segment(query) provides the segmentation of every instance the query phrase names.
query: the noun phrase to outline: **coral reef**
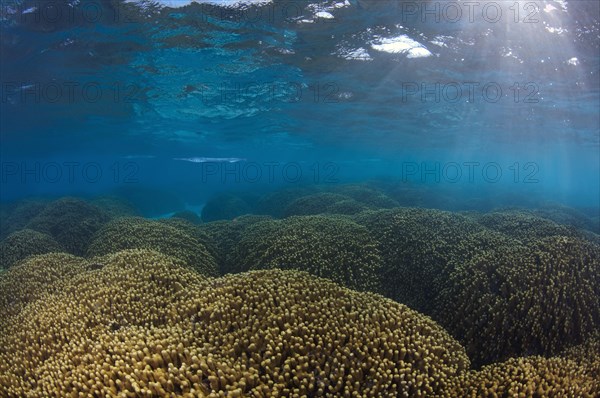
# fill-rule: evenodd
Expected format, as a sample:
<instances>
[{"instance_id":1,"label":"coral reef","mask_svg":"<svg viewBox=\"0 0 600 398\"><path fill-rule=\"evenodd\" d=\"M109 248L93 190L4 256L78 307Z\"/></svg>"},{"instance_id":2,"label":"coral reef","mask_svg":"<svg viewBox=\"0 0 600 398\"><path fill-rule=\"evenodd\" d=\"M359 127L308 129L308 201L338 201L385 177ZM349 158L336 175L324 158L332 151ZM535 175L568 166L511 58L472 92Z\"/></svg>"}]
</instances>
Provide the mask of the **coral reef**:
<instances>
[{"instance_id":1,"label":"coral reef","mask_svg":"<svg viewBox=\"0 0 600 398\"><path fill-rule=\"evenodd\" d=\"M332 191L339 194L344 195L372 209L382 209L398 207L400 206L398 202L388 196L382 191L376 189L365 184L349 184L347 185L342 185L333 187Z\"/></svg>"},{"instance_id":2,"label":"coral reef","mask_svg":"<svg viewBox=\"0 0 600 398\"><path fill-rule=\"evenodd\" d=\"M16 315L29 303L35 301L49 293L57 293L63 290L67 281L76 275L93 268L93 264L82 258L64 253L50 253L30 257L24 261L8 270L0 276L0 326L4 326L10 316Z\"/></svg>"},{"instance_id":3,"label":"coral reef","mask_svg":"<svg viewBox=\"0 0 600 398\"><path fill-rule=\"evenodd\" d=\"M575 220L570 220L574 224L563 223L559 223L549 218L544 218L540 214L546 214L548 210L541 211L537 210L511 209L505 209L483 214L474 212L469 215L488 228L498 231L517 239L526 244L533 242L540 238L555 236L568 236L582 238L600 245L600 235L592 232L593 228L589 226L585 227Z\"/></svg>"},{"instance_id":4,"label":"coral reef","mask_svg":"<svg viewBox=\"0 0 600 398\"><path fill-rule=\"evenodd\" d=\"M202 220L200 216L194 212L189 210L184 210L186 211L181 211L174 214L171 218L176 218L185 220L193 224L201 224Z\"/></svg>"},{"instance_id":5,"label":"coral reef","mask_svg":"<svg viewBox=\"0 0 600 398\"><path fill-rule=\"evenodd\" d=\"M269 221L256 224L248 229L236 248L237 263L242 265L242 270L271 268L294 269L306 271L314 275L327 278L356 290L376 292L381 292L380 272L381 262L376 241L371 237L367 229L347 219L339 217L311 216L292 217L279 221Z\"/></svg>"},{"instance_id":6,"label":"coral reef","mask_svg":"<svg viewBox=\"0 0 600 398\"><path fill-rule=\"evenodd\" d=\"M156 221L177 229L194 238L203 245L212 256L216 260L221 254L217 246L217 244L211 235L202 229L199 224L194 224L182 218L176 217L169 218L157 220Z\"/></svg>"},{"instance_id":7,"label":"coral reef","mask_svg":"<svg viewBox=\"0 0 600 398\"><path fill-rule=\"evenodd\" d=\"M261 257L265 254L271 245L273 240L277 237L281 227L279 220L266 219L259 222L254 222L247 225L231 249L229 260L230 265L229 269L229 273L237 273L249 271L251 269L257 269L263 266Z\"/></svg>"},{"instance_id":8,"label":"coral reef","mask_svg":"<svg viewBox=\"0 0 600 398\"><path fill-rule=\"evenodd\" d=\"M130 216L140 216L139 212L132 203L123 198L115 196L102 196L94 199L90 201L91 204L96 206L102 209L110 218L114 218Z\"/></svg>"},{"instance_id":9,"label":"coral reef","mask_svg":"<svg viewBox=\"0 0 600 398\"><path fill-rule=\"evenodd\" d=\"M348 184L324 188L319 191L306 189L291 189L278 192L268 195L259 202L259 211L266 208L265 213L278 217L326 214L334 214L353 215L369 209L390 208L398 206L397 202L381 191L363 184Z\"/></svg>"},{"instance_id":10,"label":"coral reef","mask_svg":"<svg viewBox=\"0 0 600 398\"><path fill-rule=\"evenodd\" d=\"M598 385L598 380L586 375L582 368L574 362L563 358L545 358L537 356L523 358L513 358L504 362L485 366L479 371L473 371L459 375L458 385L453 396L462 397L495 398L499 397L556 398L570 397L589 398L597 397L599 392Z\"/></svg>"},{"instance_id":11,"label":"coral reef","mask_svg":"<svg viewBox=\"0 0 600 398\"><path fill-rule=\"evenodd\" d=\"M9 212L8 206L6 203L0 202L0 226L3 225L4 221L8 218ZM0 229L1 231L1 227Z\"/></svg>"},{"instance_id":12,"label":"coral reef","mask_svg":"<svg viewBox=\"0 0 600 398\"><path fill-rule=\"evenodd\" d=\"M155 250L166 255L172 256L183 261L189 266L195 269L203 275L214 276L218 274L218 268L215 260L204 245L193 235L189 235L185 229L178 228L159 221L153 221L137 217L127 217L114 220L103 227L95 236L88 249L88 257L100 256L126 249L144 249Z\"/></svg>"},{"instance_id":13,"label":"coral reef","mask_svg":"<svg viewBox=\"0 0 600 398\"><path fill-rule=\"evenodd\" d=\"M577 231L573 228L558 224L551 220L540 217L528 211L520 210L504 210L477 215L475 219L481 224L496 231L506 234L527 244L541 238L553 236L578 236Z\"/></svg>"},{"instance_id":14,"label":"coral reef","mask_svg":"<svg viewBox=\"0 0 600 398\"><path fill-rule=\"evenodd\" d=\"M342 200L334 203L330 205L327 209L326 214L353 215L357 214L368 209L365 205L352 199L348 199L346 200Z\"/></svg>"},{"instance_id":15,"label":"coral reef","mask_svg":"<svg viewBox=\"0 0 600 398\"><path fill-rule=\"evenodd\" d=\"M285 209L283 213L284 217L296 216L313 215L331 213L344 210L344 214L355 214L366 209L366 206L362 205L358 202L347 196L334 193L323 192L301 197L291 202ZM345 203L339 206L340 201Z\"/></svg>"},{"instance_id":16,"label":"coral reef","mask_svg":"<svg viewBox=\"0 0 600 398\"><path fill-rule=\"evenodd\" d=\"M21 260L33 255L55 252L62 252L63 249L59 243L55 241L52 237L46 234L29 229L24 229L13 233L8 236L0 242L0 268L9 268Z\"/></svg>"},{"instance_id":17,"label":"coral reef","mask_svg":"<svg viewBox=\"0 0 600 398\"><path fill-rule=\"evenodd\" d=\"M216 249L216 258L220 271L221 275L240 272L242 269L235 255L235 247L245 234L246 229L251 226L262 221L271 220L271 217L262 215L245 215L230 221L216 221L200 225L198 228L209 236L212 240Z\"/></svg>"},{"instance_id":18,"label":"coral reef","mask_svg":"<svg viewBox=\"0 0 600 398\"><path fill-rule=\"evenodd\" d=\"M316 193L316 189L313 187L296 187L292 188L281 189L264 195L258 200L256 207L257 214L268 215L277 218L282 218L287 207L296 199Z\"/></svg>"},{"instance_id":19,"label":"coral reef","mask_svg":"<svg viewBox=\"0 0 600 398\"><path fill-rule=\"evenodd\" d=\"M549 219L559 224L575 227L579 229L585 229L600 235L600 227L593 219L577 209L558 204L547 204L535 209L532 212L537 215L544 218Z\"/></svg>"},{"instance_id":20,"label":"coral reef","mask_svg":"<svg viewBox=\"0 0 600 398\"><path fill-rule=\"evenodd\" d=\"M2 334L2 346L0 350L0 396L64 396L70 394L53 384L60 383L69 376L64 374L65 366L72 365L71 374L80 376L76 368L88 363L101 337L114 332L121 327L141 325L151 328L153 324L161 324L170 304L181 296L181 288L202 277L169 258L154 252L130 251L108 256L101 261L99 269L89 272L85 272L63 279L61 288L53 294L31 302L9 320ZM81 379L76 377L63 387L77 389ZM76 362L64 363L63 356L69 357ZM54 269L56 263L47 268Z\"/></svg>"},{"instance_id":21,"label":"coral reef","mask_svg":"<svg viewBox=\"0 0 600 398\"><path fill-rule=\"evenodd\" d=\"M585 374L595 380L596 380L596 390L600 392L600 330L598 330L583 343L576 346L570 347L561 353L560 356L571 360L583 367Z\"/></svg>"},{"instance_id":22,"label":"coral reef","mask_svg":"<svg viewBox=\"0 0 600 398\"><path fill-rule=\"evenodd\" d=\"M67 197L59 199L50 203L36 216L27 224L27 228L48 234L64 247L67 252L77 255L84 255L88 245L92 237L109 219L109 215L96 206L90 204L80 199Z\"/></svg>"},{"instance_id":23,"label":"coral reef","mask_svg":"<svg viewBox=\"0 0 600 398\"><path fill-rule=\"evenodd\" d=\"M391 198L399 203L403 207L424 207L430 196L428 194L422 187L406 185L407 184L398 184L400 185L388 187L385 192Z\"/></svg>"},{"instance_id":24,"label":"coral reef","mask_svg":"<svg viewBox=\"0 0 600 398\"><path fill-rule=\"evenodd\" d=\"M504 209L484 214L472 211L461 214L422 208L403 208L387 194L396 188L384 182L288 189L265 195L258 203L252 194L226 194L213 198L205 208L202 217L222 220L205 223L194 213L183 211L168 219L152 220L130 215L136 210L119 198L103 197L88 202L68 197L53 202L26 201L0 206L0 353L0 397L124 396L241 397L567 397L590 398L600 395L600 236L591 231L586 214L556 204L536 209ZM159 200L159 207L178 201L168 193ZM242 214L255 209L279 217ZM402 192L418 194L421 188L409 187Z\"/></svg>"},{"instance_id":25,"label":"coral reef","mask_svg":"<svg viewBox=\"0 0 600 398\"><path fill-rule=\"evenodd\" d=\"M47 206L48 202L44 200L29 199L7 204L2 206L4 215L0 221L0 239L3 239L11 233L22 229Z\"/></svg>"},{"instance_id":26,"label":"coral reef","mask_svg":"<svg viewBox=\"0 0 600 398\"><path fill-rule=\"evenodd\" d=\"M239 196L233 194L225 193L226 194L221 194L214 197L209 200L202 209L201 218L204 222L208 222L222 220L230 220L235 218L252 212L252 206Z\"/></svg>"},{"instance_id":27,"label":"coral reef","mask_svg":"<svg viewBox=\"0 0 600 398\"><path fill-rule=\"evenodd\" d=\"M372 294L355 292L302 272L273 270L233 275L217 279L205 279L168 257L151 251L131 250L104 257L102 269L80 274L65 282L63 289L31 303L10 319L0 337L0 395L9 397L88 396L205 396L218 397L267 396L272 397L335 396L445 396L460 373L468 368L469 361L462 347L432 320L402 305Z\"/></svg>"},{"instance_id":28,"label":"coral reef","mask_svg":"<svg viewBox=\"0 0 600 398\"><path fill-rule=\"evenodd\" d=\"M484 231L483 227L466 217L442 211L416 208L396 208L396 209L365 212L353 217L358 223L367 227L377 241L383 261L381 276L383 283L383 294L412 308L429 314L433 312L437 295L445 285L455 263L459 262L477 249L480 240L469 240L470 236Z\"/></svg>"},{"instance_id":29,"label":"coral reef","mask_svg":"<svg viewBox=\"0 0 600 398\"><path fill-rule=\"evenodd\" d=\"M512 356L537 354L554 356L569 345L582 343L600 324L600 246L577 238L557 236L539 240L529 246L512 246L482 252L454 270L451 275L448 288L441 293L435 318L465 345L474 363L480 365L502 360Z\"/></svg>"}]
</instances>

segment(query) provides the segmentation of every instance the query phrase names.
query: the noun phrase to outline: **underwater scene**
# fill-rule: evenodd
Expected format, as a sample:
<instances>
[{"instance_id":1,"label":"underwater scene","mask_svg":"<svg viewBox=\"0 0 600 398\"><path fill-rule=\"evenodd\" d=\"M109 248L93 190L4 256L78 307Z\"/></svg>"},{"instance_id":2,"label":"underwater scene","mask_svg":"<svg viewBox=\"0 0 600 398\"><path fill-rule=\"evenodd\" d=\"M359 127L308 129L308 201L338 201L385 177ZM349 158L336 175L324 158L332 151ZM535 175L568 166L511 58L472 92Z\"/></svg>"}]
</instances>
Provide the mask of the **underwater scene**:
<instances>
[{"instance_id":1,"label":"underwater scene","mask_svg":"<svg viewBox=\"0 0 600 398\"><path fill-rule=\"evenodd\" d=\"M0 397L299 397L600 398L600 1L593 0L0 0Z\"/></svg>"}]
</instances>

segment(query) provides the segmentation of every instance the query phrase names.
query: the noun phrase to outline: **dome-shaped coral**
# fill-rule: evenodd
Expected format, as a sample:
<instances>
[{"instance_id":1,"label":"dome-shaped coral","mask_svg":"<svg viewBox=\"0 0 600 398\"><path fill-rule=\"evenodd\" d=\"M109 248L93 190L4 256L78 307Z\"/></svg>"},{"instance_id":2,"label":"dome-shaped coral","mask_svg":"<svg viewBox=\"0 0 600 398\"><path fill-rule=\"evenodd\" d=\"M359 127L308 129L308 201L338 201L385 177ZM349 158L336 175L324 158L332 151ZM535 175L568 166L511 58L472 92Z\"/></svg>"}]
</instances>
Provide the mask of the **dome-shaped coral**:
<instances>
[{"instance_id":1,"label":"dome-shaped coral","mask_svg":"<svg viewBox=\"0 0 600 398\"><path fill-rule=\"evenodd\" d=\"M204 275L214 276L218 274L218 268L215 260L204 245L194 236L189 235L186 230L168 225L164 222L147 220L139 217L128 217L114 220L105 225L95 236L88 250L88 257L105 255L126 249L144 249L155 250L161 253L178 258Z\"/></svg>"},{"instance_id":2,"label":"dome-shaped coral","mask_svg":"<svg viewBox=\"0 0 600 398\"><path fill-rule=\"evenodd\" d=\"M402 305L372 294L355 292L298 271L260 271L206 280L167 257L154 252L133 250L105 257L105 267L76 276L59 292L32 303L13 319L0 336L0 395L9 397L88 396L259 396L282 397L323 396L383 396L443 396L460 372L468 368L469 361L460 345L432 320Z\"/></svg>"},{"instance_id":3,"label":"dome-shaped coral","mask_svg":"<svg viewBox=\"0 0 600 398\"><path fill-rule=\"evenodd\" d=\"M384 295L425 313L432 313L437 295L445 285L450 272L455 264L475 250L469 243L469 236L483 232L484 228L466 217L437 210L414 208L398 208L390 210L368 211L354 217L359 224L365 225L378 242L384 265L382 269L383 291Z\"/></svg>"},{"instance_id":4,"label":"dome-shaped coral","mask_svg":"<svg viewBox=\"0 0 600 398\"><path fill-rule=\"evenodd\" d=\"M582 343L600 324L600 246L573 237L550 237L532 243L530 247L517 246L482 252L461 266L456 267L450 278L449 285L441 294L436 317L455 336L463 342L475 363L484 364L505 359L511 356L534 354L552 355L557 353L568 345Z\"/></svg>"},{"instance_id":5,"label":"dome-shaped coral","mask_svg":"<svg viewBox=\"0 0 600 398\"><path fill-rule=\"evenodd\" d=\"M66 389L76 389L80 379L69 379L69 384L58 387L65 379L66 366L74 366L69 373L77 373L76 368L83 363L89 363L87 358L94 353L99 340L123 327L139 325L149 329L154 325L163 324L168 319L170 306L184 294L184 288L198 283L203 277L187 268L179 261L152 251L127 251L94 260L96 265L88 272L65 272L66 266L61 264L58 258L52 259L50 268L45 266L43 256L37 257L43 268L59 269L63 277L53 282L55 294L39 296L40 300L32 300L15 316L10 318L0 334L0 396L37 396L41 397L70 395ZM75 260L65 259L70 268Z\"/></svg>"},{"instance_id":6,"label":"dome-shaped coral","mask_svg":"<svg viewBox=\"0 0 600 398\"><path fill-rule=\"evenodd\" d=\"M367 208L349 197L335 193L323 192L301 197L291 202L285 209L283 213L283 217L324 214L329 213L334 214L343 210L345 212L340 214L355 214ZM342 205L338 204L341 202L345 203ZM352 210L352 212L347 211Z\"/></svg>"},{"instance_id":7,"label":"dome-shaped coral","mask_svg":"<svg viewBox=\"0 0 600 398\"><path fill-rule=\"evenodd\" d=\"M271 219L271 217L262 215L245 215L230 221L217 221L203 224L197 227L211 238L217 253L216 257L219 267L221 275L240 272L243 270L235 255L235 248L244 235L247 228L257 223Z\"/></svg>"},{"instance_id":8,"label":"dome-shaped coral","mask_svg":"<svg viewBox=\"0 0 600 398\"><path fill-rule=\"evenodd\" d=\"M282 224L279 220L267 219L262 221L253 223L246 226L233 247L229 261L231 265L228 273L238 273L248 271L251 269L259 269L261 264L261 258L271 245L273 239L277 236Z\"/></svg>"},{"instance_id":9,"label":"dome-shaped coral","mask_svg":"<svg viewBox=\"0 0 600 398\"><path fill-rule=\"evenodd\" d=\"M102 196L92 199L90 203L102 209L110 218L114 218L130 216L138 216L139 212L132 203L123 198L116 196Z\"/></svg>"},{"instance_id":10,"label":"dome-shaped coral","mask_svg":"<svg viewBox=\"0 0 600 398\"><path fill-rule=\"evenodd\" d=\"M292 188L280 189L263 195L258 201L256 207L257 214L269 215L276 218L282 218L286 209L293 201L302 197L316 193L316 189L313 187L294 187Z\"/></svg>"},{"instance_id":11,"label":"dome-shaped coral","mask_svg":"<svg viewBox=\"0 0 600 398\"><path fill-rule=\"evenodd\" d=\"M47 206L48 202L44 200L28 199L8 204L2 204L2 211L3 215L0 221L0 239L2 239L11 233L22 229Z\"/></svg>"},{"instance_id":12,"label":"dome-shaped coral","mask_svg":"<svg viewBox=\"0 0 600 398\"><path fill-rule=\"evenodd\" d=\"M38 299L48 293L55 293L61 291L66 281L78 274L93 268L93 264L82 258L64 253L50 253L30 257L7 271L0 276L0 326L10 316L18 314L25 305Z\"/></svg>"},{"instance_id":13,"label":"dome-shaped coral","mask_svg":"<svg viewBox=\"0 0 600 398\"><path fill-rule=\"evenodd\" d=\"M54 201L49 204L35 217L27 224L27 228L33 229L50 235L63 246L66 251L72 254L79 255L85 254L86 249L92 237L110 218L103 210L80 199L67 197Z\"/></svg>"},{"instance_id":14,"label":"dome-shaped coral","mask_svg":"<svg viewBox=\"0 0 600 398\"><path fill-rule=\"evenodd\" d=\"M334 203L327 207L325 214L353 215L357 214L368 209L368 207L361 203L352 199L346 199Z\"/></svg>"},{"instance_id":15,"label":"dome-shaped coral","mask_svg":"<svg viewBox=\"0 0 600 398\"><path fill-rule=\"evenodd\" d=\"M62 252L63 249L59 243L55 241L52 237L46 234L29 229L25 229L12 233L0 242L0 268L8 268L20 261L32 255L54 252Z\"/></svg>"},{"instance_id":16,"label":"dome-shaped coral","mask_svg":"<svg viewBox=\"0 0 600 398\"><path fill-rule=\"evenodd\" d=\"M463 374L459 378L458 386L453 396L460 397L497 398L497 397L550 398L574 397L581 398L593 398L599 396L598 381L585 374L582 368L572 361L562 358L547 358L532 356L533 357L509 359L505 362L485 366L479 371L474 371Z\"/></svg>"},{"instance_id":17,"label":"dome-shaped coral","mask_svg":"<svg viewBox=\"0 0 600 398\"><path fill-rule=\"evenodd\" d=\"M202 220L200 216L196 213L192 211L188 210L184 210L184 211L177 212L173 214L171 218L176 219L182 219L187 221L193 224L197 225L202 223Z\"/></svg>"},{"instance_id":18,"label":"dome-shaped coral","mask_svg":"<svg viewBox=\"0 0 600 398\"><path fill-rule=\"evenodd\" d=\"M475 219L481 224L493 230L506 234L527 244L541 238L553 236L578 236L578 232L573 228L558 224L551 220L536 215L528 211L510 210L505 211L492 212L480 215Z\"/></svg>"},{"instance_id":19,"label":"dome-shaped coral","mask_svg":"<svg viewBox=\"0 0 600 398\"><path fill-rule=\"evenodd\" d=\"M200 227L200 225L194 224L188 220L177 217L173 217L169 218L156 220L165 225L175 228L196 239L205 247L216 261L220 255L220 252L215 241L211 235Z\"/></svg>"},{"instance_id":20,"label":"dome-shaped coral","mask_svg":"<svg viewBox=\"0 0 600 398\"><path fill-rule=\"evenodd\" d=\"M542 206L531 211L535 214L539 216L553 221L562 225L575 227L579 229L585 229L597 234L600 233L599 225L594 224L592 217L576 209L556 203L547 203Z\"/></svg>"},{"instance_id":21,"label":"dome-shaped coral","mask_svg":"<svg viewBox=\"0 0 600 398\"><path fill-rule=\"evenodd\" d=\"M291 217L283 220L266 222L257 224L248 229L236 249L237 258L243 269L256 269L271 268L294 269L306 271L314 275L327 278L356 290L377 292L381 290L380 274L381 260L376 241L372 238L367 229L343 217L304 216L306 217Z\"/></svg>"},{"instance_id":22,"label":"dome-shaped coral","mask_svg":"<svg viewBox=\"0 0 600 398\"><path fill-rule=\"evenodd\" d=\"M372 209L381 209L399 207L399 203L385 194L385 193L372 187L370 187L364 184L350 184L333 187L333 192L347 196L360 203Z\"/></svg>"},{"instance_id":23,"label":"dome-shaped coral","mask_svg":"<svg viewBox=\"0 0 600 398\"><path fill-rule=\"evenodd\" d=\"M9 209L7 205L1 202L0 203L0 238L1 240L4 235L4 233L7 229L5 226L7 218L8 218L9 214Z\"/></svg>"}]
</instances>

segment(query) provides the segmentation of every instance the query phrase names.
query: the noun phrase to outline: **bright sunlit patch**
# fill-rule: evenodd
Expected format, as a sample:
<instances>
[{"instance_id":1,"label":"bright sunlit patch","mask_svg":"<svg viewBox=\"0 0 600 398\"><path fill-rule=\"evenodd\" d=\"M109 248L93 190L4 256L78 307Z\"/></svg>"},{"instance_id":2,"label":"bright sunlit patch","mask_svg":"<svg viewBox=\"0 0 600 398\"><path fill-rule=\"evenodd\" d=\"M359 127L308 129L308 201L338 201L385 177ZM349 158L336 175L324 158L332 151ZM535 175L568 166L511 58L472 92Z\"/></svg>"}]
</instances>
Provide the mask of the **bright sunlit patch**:
<instances>
[{"instance_id":1,"label":"bright sunlit patch","mask_svg":"<svg viewBox=\"0 0 600 398\"><path fill-rule=\"evenodd\" d=\"M321 11L316 13L315 12L315 17L319 18L328 19L332 19L335 17L330 13L325 11Z\"/></svg>"},{"instance_id":2,"label":"bright sunlit patch","mask_svg":"<svg viewBox=\"0 0 600 398\"><path fill-rule=\"evenodd\" d=\"M352 4L347 0L343 1L345 2L339 2L334 4L334 8L344 8L349 6Z\"/></svg>"},{"instance_id":3,"label":"bright sunlit patch","mask_svg":"<svg viewBox=\"0 0 600 398\"><path fill-rule=\"evenodd\" d=\"M350 6L350 3L346 0L347 1L328 4L326 3L320 2L307 5L307 9L313 12L312 18L330 19L335 19L333 13L336 9L343 8ZM315 22L311 18L310 22Z\"/></svg>"},{"instance_id":4,"label":"bright sunlit patch","mask_svg":"<svg viewBox=\"0 0 600 398\"><path fill-rule=\"evenodd\" d=\"M545 27L548 32L553 33L560 35L569 31L560 27L556 28L547 26Z\"/></svg>"},{"instance_id":5,"label":"bright sunlit patch","mask_svg":"<svg viewBox=\"0 0 600 398\"><path fill-rule=\"evenodd\" d=\"M565 0L555 0L555 2L559 5L560 5L563 10L563 11L567 11L567 1Z\"/></svg>"},{"instance_id":6,"label":"bright sunlit patch","mask_svg":"<svg viewBox=\"0 0 600 398\"><path fill-rule=\"evenodd\" d=\"M413 48L408 51L407 58L419 58L428 57L432 55L432 53L427 49L423 47L416 47L418 48Z\"/></svg>"},{"instance_id":7,"label":"bright sunlit patch","mask_svg":"<svg viewBox=\"0 0 600 398\"><path fill-rule=\"evenodd\" d=\"M366 49L361 47L356 49L342 49L337 53L343 58L349 60L371 61L372 57L369 54Z\"/></svg>"},{"instance_id":8,"label":"bright sunlit patch","mask_svg":"<svg viewBox=\"0 0 600 398\"><path fill-rule=\"evenodd\" d=\"M372 43L371 46L374 50L391 53L400 53L407 54L408 58L430 57L432 54L425 46L405 35L400 36L391 38L380 39Z\"/></svg>"}]
</instances>

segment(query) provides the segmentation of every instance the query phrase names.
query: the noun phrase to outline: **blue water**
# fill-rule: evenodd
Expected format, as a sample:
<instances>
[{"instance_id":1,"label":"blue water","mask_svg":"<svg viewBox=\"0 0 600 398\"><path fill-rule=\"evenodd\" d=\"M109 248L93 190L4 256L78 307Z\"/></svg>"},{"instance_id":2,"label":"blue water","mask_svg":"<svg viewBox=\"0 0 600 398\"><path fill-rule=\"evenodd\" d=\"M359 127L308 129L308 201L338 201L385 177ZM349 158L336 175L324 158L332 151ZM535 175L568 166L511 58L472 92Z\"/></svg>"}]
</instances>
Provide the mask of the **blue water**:
<instances>
[{"instance_id":1,"label":"blue water","mask_svg":"<svg viewBox=\"0 0 600 398\"><path fill-rule=\"evenodd\" d=\"M302 184L328 184L387 178L407 184L427 186L431 195L448 194L456 202L489 208L552 201L579 208L597 208L600 201L599 163L600 109L599 5L597 1L551 1L482 3L366 0L230 2L85 0L1 0L1 202L36 196L89 196L117 192L136 192L141 201L152 200L153 191L169 197L168 204L147 213L167 213L182 208L199 209L213 194L228 190L265 191Z\"/></svg>"},{"instance_id":2,"label":"blue water","mask_svg":"<svg viewBox=\"0 0 600 398\"><path fill-rule=\"evenodd\" d=\"M594 397L599 396L600 313L600 4L598 0L471 1L347 0L0 0L0 397L94 396L493 397Z\"/></svg>"}]
</instances>

